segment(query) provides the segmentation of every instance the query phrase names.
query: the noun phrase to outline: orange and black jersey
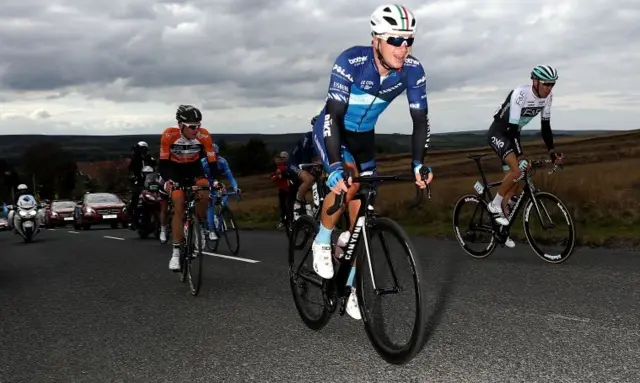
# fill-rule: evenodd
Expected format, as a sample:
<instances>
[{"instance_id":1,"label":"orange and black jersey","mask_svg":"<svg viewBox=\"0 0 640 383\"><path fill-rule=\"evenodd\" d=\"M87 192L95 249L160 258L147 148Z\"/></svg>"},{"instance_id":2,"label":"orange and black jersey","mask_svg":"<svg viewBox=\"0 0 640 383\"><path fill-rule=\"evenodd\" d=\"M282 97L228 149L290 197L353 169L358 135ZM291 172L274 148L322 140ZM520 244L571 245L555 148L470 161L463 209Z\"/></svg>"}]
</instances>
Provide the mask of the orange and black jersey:
<instances>
[{"instance_id":1,"label":"orange and black jersey","mask_svg":"<svg viewBox=\"0 0 640 383\"><path fill-rule=\"evenodd\" d=\"M178 127L168 127L163 133L161 139L159 163L159 170L163 179L181 180L205 177L201 159L206 157L209 164L210 169L214 169L214 177L218 178L219 174L217 163L217 158L213 148L213 141L208 131L204 128L200 128L195 139L189 139L184 137Z\"/></svg>"}]
</instances>

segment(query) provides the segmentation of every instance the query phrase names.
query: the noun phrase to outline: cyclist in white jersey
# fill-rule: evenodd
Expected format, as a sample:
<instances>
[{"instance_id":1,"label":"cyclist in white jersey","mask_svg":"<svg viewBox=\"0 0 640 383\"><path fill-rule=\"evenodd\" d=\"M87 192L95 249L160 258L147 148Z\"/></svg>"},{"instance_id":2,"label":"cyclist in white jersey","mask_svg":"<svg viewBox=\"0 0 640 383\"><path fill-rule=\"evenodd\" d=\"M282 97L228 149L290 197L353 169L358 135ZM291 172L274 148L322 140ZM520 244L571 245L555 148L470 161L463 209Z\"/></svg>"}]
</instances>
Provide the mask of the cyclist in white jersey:
<instances>
[{"instance_id":1,"label":"cyclist in white jersey","mask_svg":"<svg viewBox=\"0 0 640 383\"><path fill-rule=\"evenodd\" d=\"M490 146L502 160L508 171L494 199L488 206L496 222L501 225L508 225L509 222L505 215L504 210L508 202L515 194L518 188L518 183L514 181L520 178L523 170L530 166L523 156L520 135L520 130L536 116L541 113L541 134L550 156L554 163L561 163L563 158L561 153L557 153L554 148L552 131L550 125L552 98L552 89L558 78L557 70L547 64L534 67L531 73L532 84L518 87L511 91L502 105L494 116L494 121L489 129L488 140ZM509 238L505 244L509 247L514 247L515 243Z\"/></svg>"}]
</instances>

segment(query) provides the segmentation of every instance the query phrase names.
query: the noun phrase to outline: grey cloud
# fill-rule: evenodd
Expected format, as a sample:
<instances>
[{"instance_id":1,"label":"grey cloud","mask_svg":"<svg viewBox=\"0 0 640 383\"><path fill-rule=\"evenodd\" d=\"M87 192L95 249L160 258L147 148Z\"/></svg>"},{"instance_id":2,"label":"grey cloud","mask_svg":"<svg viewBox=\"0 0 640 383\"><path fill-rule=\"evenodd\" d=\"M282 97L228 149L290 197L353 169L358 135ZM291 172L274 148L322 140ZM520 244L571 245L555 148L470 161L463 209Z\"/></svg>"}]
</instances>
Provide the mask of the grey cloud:
<instances>
[{"instance_id":1,"label":"grey cloud","mask_svg":"<svg viewBox=\"0 0 640 383\"><path fill-rule=\"evenodd\" d=\"M174 103L177 92L202 100L203 105L218 108L241 106L278 106L302 100L323 101L332 62L342 50L352 45L369 43L368 17L374 6L369 0L308 2L325 14L315 17L309 9L294 1L264 0L183 1L115 0L107 2L77 0L62 2L71 11L52 14L50 3L40 0L9 0L0 17L0 62L7 63L0 75L1 86L15 90L76 90L91 96L120 101L159 101ZM566 15L552 11L563 2L540 1L540 7L532 10L519 2L496 2L504 14L498 18L487 18L477 13L491 2L469 2L467 7L444 17L436 10L419 16L419 34L414 51L427 70L430 92L459 86L501 83L507 78L520 78L525 82L532 66L542 62L559 66L561 76L590 76L599 70L581 64L581 58L593 54L615 56L624 48L638 50L638 23L623 13L625 9L640 9L638 1L619 0L614 8L609 1L592 0L581 2ZM552 10L534 25L527 25L527 18L546 7ZM180 34L184 23L198 23L201 32ZM432 4L415 0L405 2L412 9ZM9 23L17 18L29 18L32 26ZM633 65L621 63L630 74Z\"/></svg>"}]
</instances>

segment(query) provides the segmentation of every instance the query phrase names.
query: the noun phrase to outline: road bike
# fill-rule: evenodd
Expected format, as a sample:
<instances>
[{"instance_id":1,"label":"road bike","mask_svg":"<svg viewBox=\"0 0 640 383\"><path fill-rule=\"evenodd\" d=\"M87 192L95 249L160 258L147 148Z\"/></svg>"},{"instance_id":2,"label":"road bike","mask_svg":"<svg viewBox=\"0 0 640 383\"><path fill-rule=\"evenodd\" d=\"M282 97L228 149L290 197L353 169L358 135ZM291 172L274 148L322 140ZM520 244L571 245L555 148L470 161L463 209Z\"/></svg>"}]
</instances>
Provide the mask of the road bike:
<instances>
[{"instance_id":1,"label":"road bike","mask_svg":"<svg viewBox=\"0 0 640 383\"><path fill-rule=\"evenodd\" d=\"M475 182L474 187L476 194L465 195L458 200L453 211L453 228L457 241L466 253L475 258L484 258L488 256L494 251L497 244L504 246L510 230L524 205L523 225L527 241L535 253L543 260L550 263L560 263L566 261L574 251L576 233L573 219L566 205L556 196L550 192L540 191L533 183L532 176L538 168L552 163L551 159L536 160L530 161L531 166L528 170L524 171L520 181L524 181L524 186L517 198L517 202L511 207L508 218L509 223L506 227L495 222L487 206L493 199L490 189L501 185L501 181L489 183L481 166L481 159L489 154L469 154L469 158L474 160L477 166L482 180ZM561 222L566 223L568 232L563 242L564 246L562 251L557 254L548 254L540 248L540 241L536 241L531 232L531 216L532 210L545 230L556 227L543 201L549 201L560 209L564 218ZM474 211L471 221L466 229L461 223L461 211L465 205L474 205ZM479 235L484 233L491 234L491 239L488 245L479 249L472 248L465 240L471 243L475 243ZM549 175L563 169L561 165L554 165Z\"/></svg>"},{"instance_id":2,"label":"road bike","mask_svg":"<svg viewBox=\"0 0 640 383\"><path fill-rule=\"evenodd\" d=\"M192 295L197 296L201 287L203 264L203 256L202 229L200 220L196 214L196 201L199 199L197 193L200 191L206 191L210 190L209 186L193 185L195 186L183 186L175 183L172 190L183 190L185 194L184 226L183 224L184 238L180 247L180 281L184 283L188 278Z\"/></svg>"},{"instance_id":3,"label":"road bike","mask_svg":"<svg viewBox=\"0 0 640 383\"><path fill-rule=\"evenodd\" d=\"M232 254L237 255L240 248L240 238L237 223L231 210L228 204L228 198L231 196L236 196L237 200L241 201L241 195L236 191L230 192L220 183L221 186L211 191L211 199L216 201L209 207L214 209L214 230L218 238L212 241L207 237L207 246L211 252L215 252L218 247L220 236L224 236L225 240L229 249ZM232 246L230 236L234 236L236 245ZM212 230L210 229L207 221L207 230ZM236 234L228 234L231 230Z\"/></svg>"},{"instance_id":4,"label":"road bike","mask_svg":"<svg viewBox=\"0 0 640 383\"><path fill-rule=\"evenodd\" d=\"M426 301L422 286L422 268L415 248L405 231L399 224L389 218L381 217L371 209L376 197L378 184L396 181L415 181L415 176L405 177L398 175L376 176L364 171L360 177L353 177L353 182L361 185L354 199L360 201L360 207L356 219L356 223L345 246L343 255L338 259L333 256L335 272L333 277L327 281L316 274L311 263L306 265L307 260L312 260L311 244L318 231L319 223L314 218L304 215L294 222L289 243L288 255L290 286L295 304L301 318L308 327L314 330L320 330L325 326L338 307L341 316L345 314L347 299L355 286L358 303L367 335L376 352L389 363L398 364L406 363L415 357L424 344L426 331ZM413 279L411 287L415 290L415 297L406 305L415 308L415 314L402 316L402 320L406 320L412 322L412 331L407 342L399 345L392 342L384 331L384 327L388 326L381 317L381 301L385 296L406 291L407 286L400 286L396 270L390 261L388 241L393 238L398 242L411 271ZM303 300L313 285L321 290L320 312L316 315L308 311ZM371 247L372 239L380 238L384 255L372 256ZM332 215L340 209L344 201L345 192L336 197L336 201L328 210L328 214ZM296 265L295 254L296 250L303 250L307 242L309 247L300 263ZM417 207L423 199L424 189L418 189L412 207ZM373 297L366 296L366 286L370 281ZM378 277L383 274L388 274L389 282L383 283ZM332 253L336 254L336 240L332 238ZM426 179L428 168L422 168L421 175ZM302 246L298 245L297 237L303 237ZM350 176L345 173L344 180Z\"/></svg>"}]
</instances>

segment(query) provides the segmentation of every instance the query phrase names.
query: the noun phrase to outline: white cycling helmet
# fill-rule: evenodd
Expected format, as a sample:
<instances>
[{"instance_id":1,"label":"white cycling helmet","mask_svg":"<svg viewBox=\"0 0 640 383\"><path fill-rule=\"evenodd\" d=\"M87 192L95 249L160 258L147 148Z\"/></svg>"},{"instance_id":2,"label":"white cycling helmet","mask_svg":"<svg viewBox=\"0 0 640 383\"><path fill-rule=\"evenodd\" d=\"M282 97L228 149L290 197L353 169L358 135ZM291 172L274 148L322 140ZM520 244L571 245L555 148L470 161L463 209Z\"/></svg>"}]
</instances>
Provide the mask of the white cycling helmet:
<instances>
[{"instance_id":1,"label":"white cycling helmet","mask_svg":"<svg viewBox=\"0 0 640 383\"><path fill-rule=\"evenodd\" d=\"M21 184L17 186L17 190L20 191L24 190L28 190L28 188L26 184Z\"/></svg>"},{"instance_id":2,"label":"white cycling helmet","mask_svg":"<svg viewBox=\"0 0 640 383\"><path fill-rule=\"evenodd\" d=\"M144 174L153 173L154 171L153 167L147 165L143 167L141 172Z\"/></svg>"},{"instance_id":3,"label":"white cycling helmet","mask_svg":"<svg viewBox=\"0 0 640 383\"><path fill-rule=\"evenodd\" d=\"M282 151L280 154L280 157L283 158L288 158L289 156L289 155L286 151Z\"/></svg>"},{"instance_id":4,"label":"white cycling helmet","mask_svg":"<svg viewBox=\"0 0 640 383\"><path fill-rule=\"evenodd\" d=\"M371 16L370 20L371 30L374 35L390 34L391 35L414 35L416 31L417 22L412 12L404 6L396 4L386 4L375 9Z\"/></svg>"},{"instance_id":5,"label":"white cycling helmet","mask_svg":"<svg viewBox=\"0 0 640 383\"><path fill-rule=\"evenodd\" d=\"M144 147L148 148L148 144L144 141L139 141L137 144L138 147Z\"/></svg>"}]
</instances>

